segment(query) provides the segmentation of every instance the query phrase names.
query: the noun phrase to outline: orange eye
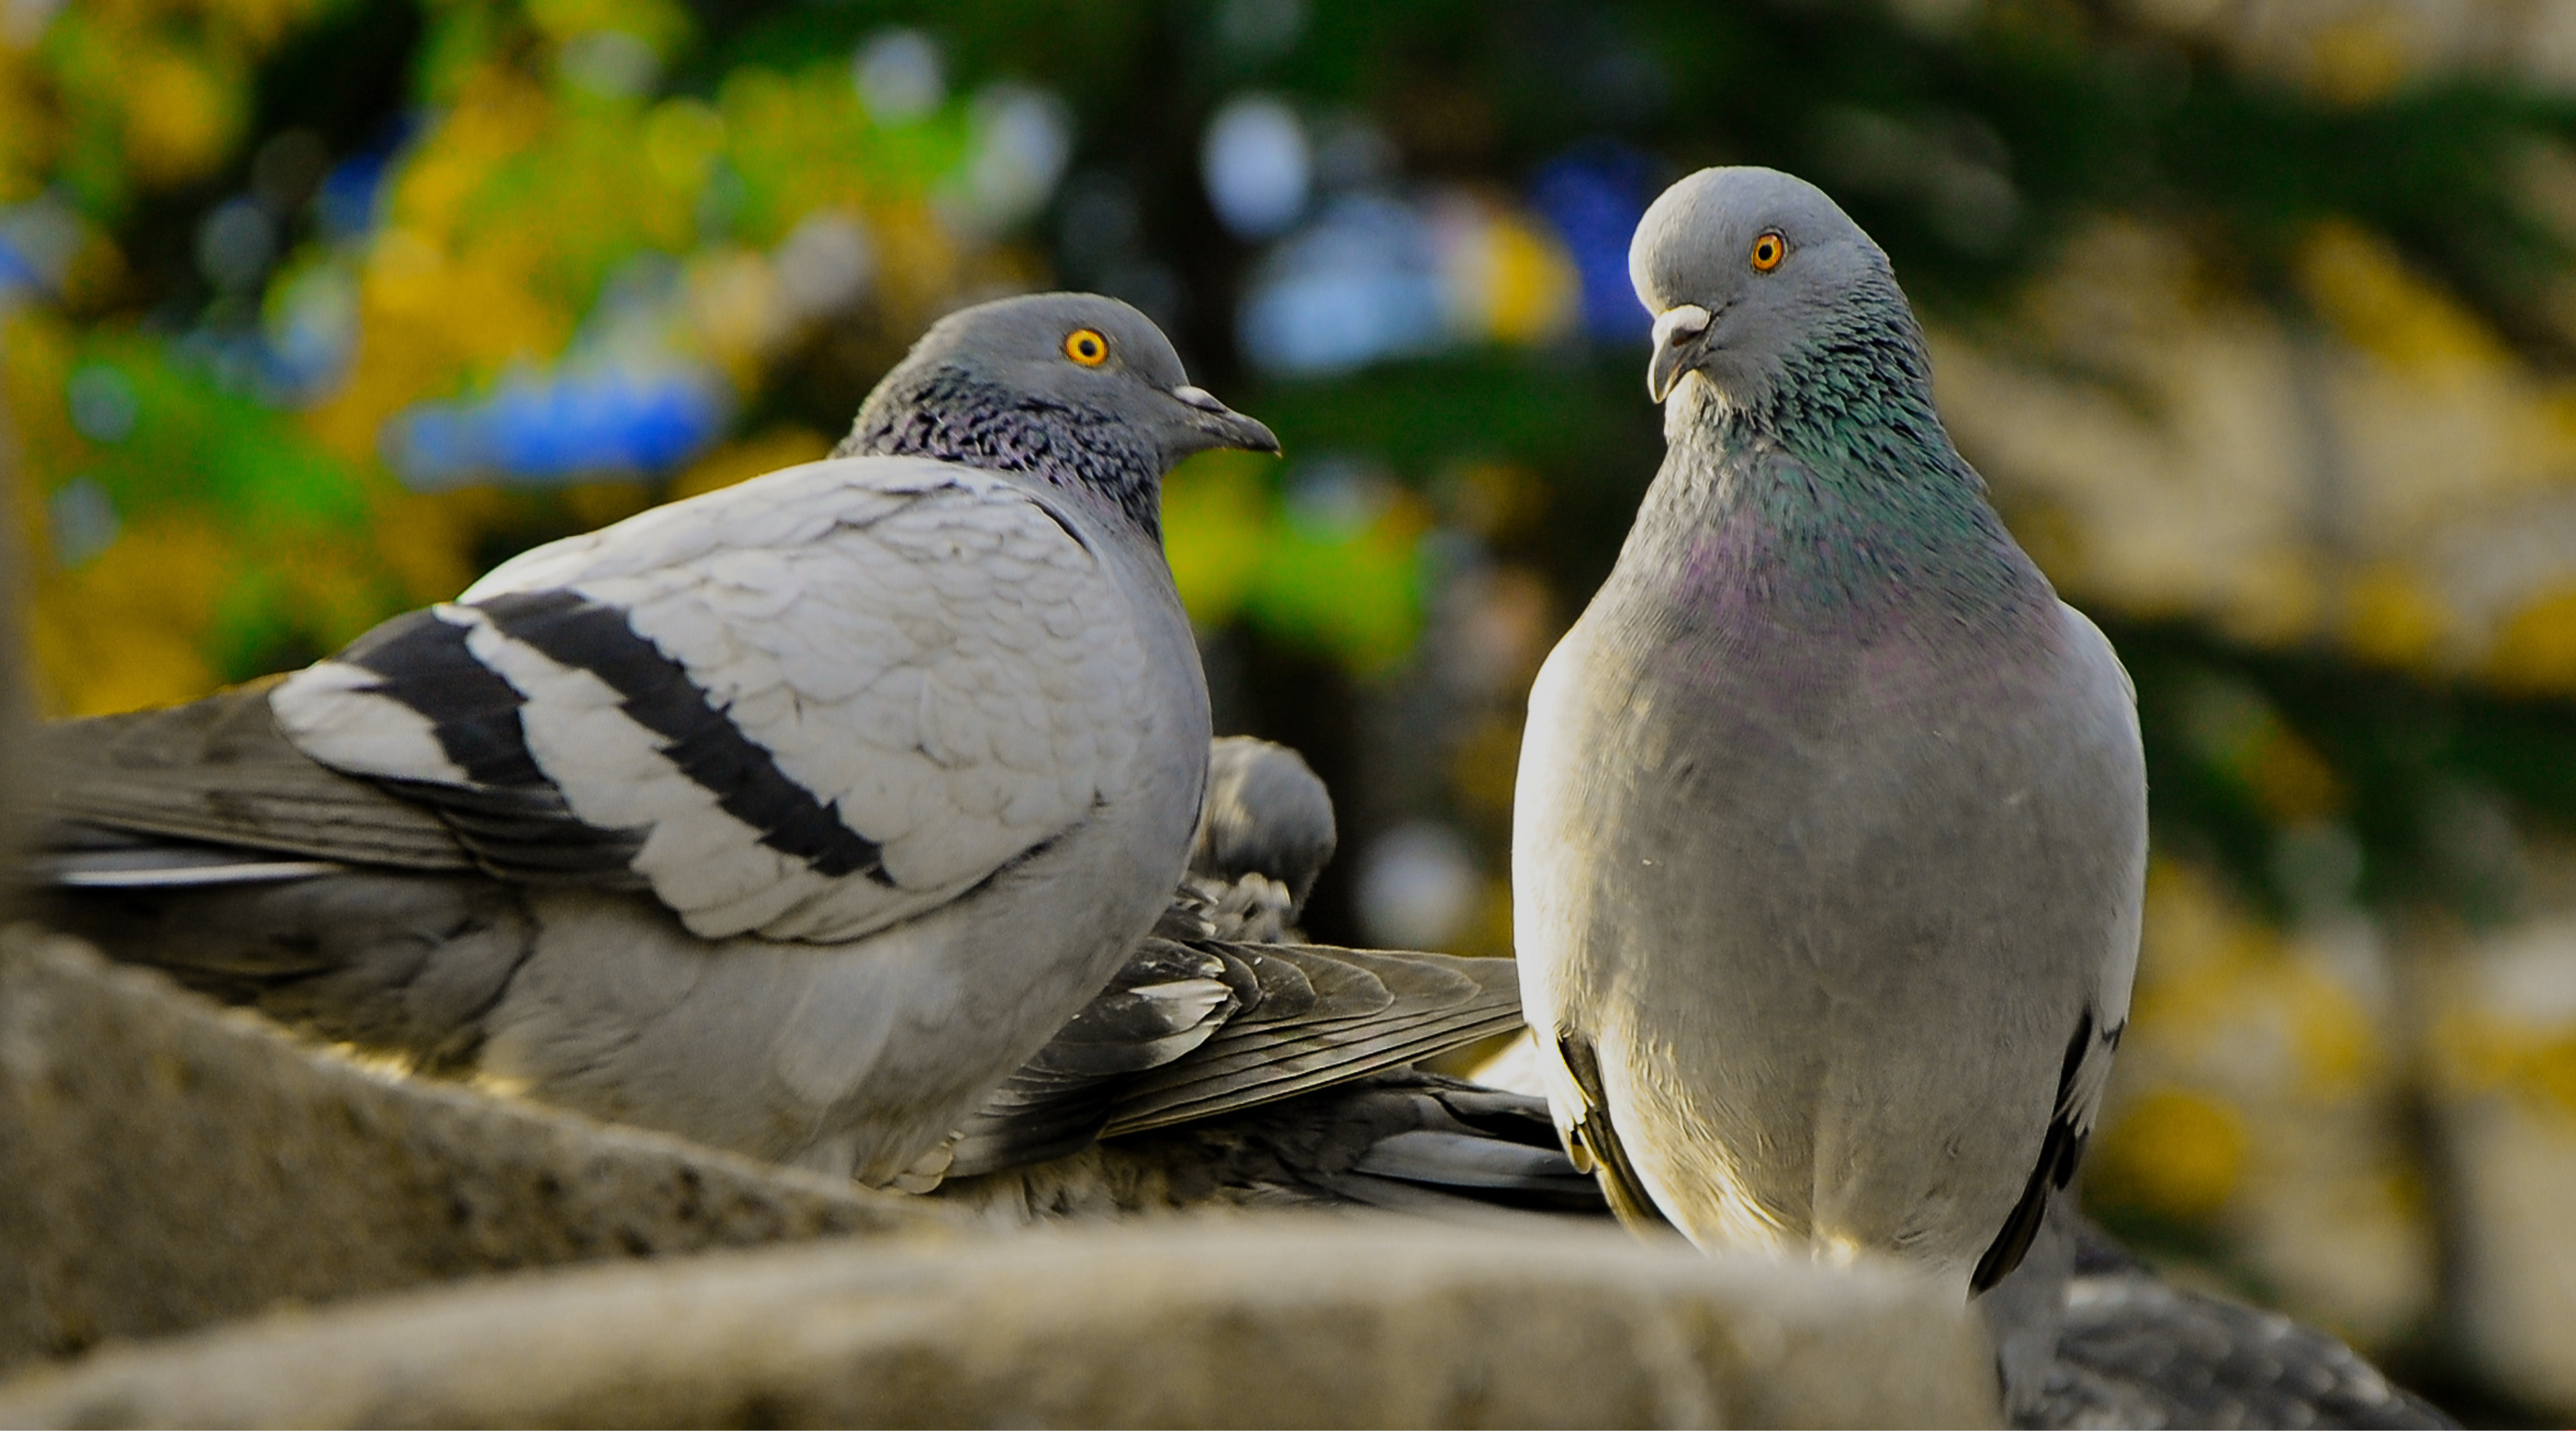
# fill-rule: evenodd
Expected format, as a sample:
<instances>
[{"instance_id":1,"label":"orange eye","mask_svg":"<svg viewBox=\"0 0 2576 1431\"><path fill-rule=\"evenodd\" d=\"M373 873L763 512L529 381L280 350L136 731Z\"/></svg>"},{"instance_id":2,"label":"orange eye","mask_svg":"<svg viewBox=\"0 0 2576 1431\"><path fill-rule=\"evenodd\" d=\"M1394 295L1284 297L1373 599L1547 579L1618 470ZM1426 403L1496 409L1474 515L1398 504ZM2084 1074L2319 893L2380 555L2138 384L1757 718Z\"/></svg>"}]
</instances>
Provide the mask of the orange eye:
<instances>
[{"instance_id":1,"label":"orange eye","mask_svg":"<svg viewBox=\"0 0 2576 1431\"><path fill-rule=\"evenodd\" d=\"M1786 246L1784 237L1776 231L1762 233L1753 243L1750 253L1750 264L1758 271L1767 273L1777 268L1786 256Z\"/></svg>"},{"instance_id":2,"label":"orange eye","mask_svg":"<svg viewBox=\"0 0 2576 1431\"><path fill-rule=\"evenodd\" d=\"M1074 331L1066 339L1062 348L1067 357L1078 364L1088 367L1096 367L1104 362L1110 353L1105 337L1097 330L1085 328Z\"/></svg>"}]
</instances>

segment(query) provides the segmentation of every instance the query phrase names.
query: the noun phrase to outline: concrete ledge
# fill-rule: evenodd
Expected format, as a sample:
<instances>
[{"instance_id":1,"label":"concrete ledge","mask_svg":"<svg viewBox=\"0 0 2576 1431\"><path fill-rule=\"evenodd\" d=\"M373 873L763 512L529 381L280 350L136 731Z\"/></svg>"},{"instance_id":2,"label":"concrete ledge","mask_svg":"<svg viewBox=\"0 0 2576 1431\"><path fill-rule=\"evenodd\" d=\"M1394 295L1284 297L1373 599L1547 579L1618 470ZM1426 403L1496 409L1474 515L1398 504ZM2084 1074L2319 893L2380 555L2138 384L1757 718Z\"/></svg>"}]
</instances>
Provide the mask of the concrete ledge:
<instances>
[{"instance_id":1,"label":"concrete ledge","mask_svg":"<svg viewBox=\"0 0 2576 1431\"><path fill-rule=\"evenodd\" d=\"M383 1075L189 993L151 972L114 966L79 942L21 927L0 934L0 1366L78 1351L104 1339L165 1333L294 1301L385 1291L474 1273L851 1233L944 1235L966 1219L928 1204L774 1168L660 1135L616 1128L455 1087Z\"/></svg>"},{"instance_id":2,"label":"concrete ledge","mask_svg":"<svg viewBox=\"0 0 2576 1431\"><path fill-rule=\"evenodd\" d=\"M1602 1231L1551 1229L1524 1237L1407 1221L1283 1215L1045 1232L941 1246L851 1242L576 1269L377 1300L322 1316L288 1315L101 1355L0 1386L0 1425L803 1425L1330 1426L1425 1425L1845 1426L1997 1424L1990 1354L1965 1310L1887 1273L1707 1258Z\"/></svg>"}]
</instances>

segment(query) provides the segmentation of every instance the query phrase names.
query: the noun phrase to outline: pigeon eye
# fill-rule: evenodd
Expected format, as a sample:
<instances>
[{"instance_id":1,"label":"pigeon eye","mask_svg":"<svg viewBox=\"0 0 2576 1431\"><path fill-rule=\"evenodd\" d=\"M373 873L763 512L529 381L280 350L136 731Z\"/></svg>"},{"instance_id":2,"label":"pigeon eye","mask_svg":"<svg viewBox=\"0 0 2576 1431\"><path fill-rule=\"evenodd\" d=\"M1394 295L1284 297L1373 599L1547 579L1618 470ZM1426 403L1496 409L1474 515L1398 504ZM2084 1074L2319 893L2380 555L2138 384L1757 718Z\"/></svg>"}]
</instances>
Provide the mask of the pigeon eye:
<instances>
[{"instance_id":1,"label":"pigeon eye","mask_svg":"<svg viewBox=\"0 0 2576 1431\"><path fill-rule=\"evenodd\" d=\"M1750 253L1750 263L1757 271L1766 273L1775 270L1785 258L1786 246L1784 237L1776 231L1762 233L1753 243Z\"/></svg>"},{"instance_id":2,"label":"pigeon eye","mask_svg":"<svg viewBox=\"0 0 2576 1431\"><path fill-rule=\"evenodd\" d=\"M1101 365L1108 358L1109 349L1105 337L1097 330L1085 328L1076 330L1065 339L1063 350L1067 357L1081 366L1094 367Z\"/></svg>"}]
</instances>

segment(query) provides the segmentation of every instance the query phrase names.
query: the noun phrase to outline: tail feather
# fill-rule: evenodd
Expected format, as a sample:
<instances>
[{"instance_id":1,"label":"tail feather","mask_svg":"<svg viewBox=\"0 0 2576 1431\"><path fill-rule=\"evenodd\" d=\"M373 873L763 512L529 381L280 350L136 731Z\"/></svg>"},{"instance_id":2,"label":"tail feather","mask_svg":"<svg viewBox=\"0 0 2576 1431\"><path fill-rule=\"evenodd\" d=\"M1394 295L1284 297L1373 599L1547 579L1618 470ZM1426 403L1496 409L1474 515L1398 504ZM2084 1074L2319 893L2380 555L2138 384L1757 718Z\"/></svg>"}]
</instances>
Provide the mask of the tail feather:
<instances>
[{"instance_id":1,"label":"tail feather","mask_svg":"<svg viewBox=\"0 0 2576 1431\"><path fill-rule=\"evenodd\" d=\"M59 888L40 896L39 913L48 923L84 937L126 961L155 965L194 988L253 1008L325 1039L397 1056L428 1071L464 1071L481 1042L481 1021L533 949L536 927L517 889L478 876L349 871L267 881L213 882L191 887Z\"/></svg>"},{"instance_id":2,"label":"tail feather","mask_svg":"<svg viewBox=\"0 0 2576 1431\"><path fill-rule=\"evenodd\" d=\"M40 853L80 849L105 831L255 852L399 869L446 871L472 869L473 861L435 814L372 785L318 765L293 747L277 728L266 702L271 681L231 689L186 706L54 723L35 738L39 812L49 825L37 839Z\"/></svg>"},{"instance_id":3,"label":"tail feather","mask_svg":"<svg viewBox=\"0 0 2576 1431\"><path fill-rule=\"evenodd\" d=\"M265 884L343 872L349 868L336 861L274 857L240 850L190 844L177 844L120 850L78 851L38 855L27 862L28 871L39 884L79 889L178 889L237 884Z\"/></svg>"}]
</instances>

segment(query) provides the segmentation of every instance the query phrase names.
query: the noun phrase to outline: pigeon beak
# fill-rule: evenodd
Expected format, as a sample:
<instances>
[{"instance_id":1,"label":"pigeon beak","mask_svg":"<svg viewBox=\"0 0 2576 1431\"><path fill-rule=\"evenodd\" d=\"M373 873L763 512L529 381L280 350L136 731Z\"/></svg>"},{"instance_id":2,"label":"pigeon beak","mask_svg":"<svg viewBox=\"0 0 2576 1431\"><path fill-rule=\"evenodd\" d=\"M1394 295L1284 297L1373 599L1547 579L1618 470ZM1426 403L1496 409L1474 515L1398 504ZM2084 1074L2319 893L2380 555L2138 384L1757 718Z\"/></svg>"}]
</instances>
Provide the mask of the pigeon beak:
<instances>
[{"instance_id":1,"label":"pigeon beak","mask_svg":"<svg viewBox=\"0 0 2576 1431\"><path fill-rule=\"evenodd\" d=\"M1701 342L1711 325L1713 316L1708 309L1692 304L1680 304L1658 315L1653 323L1653 348L1648 377L1649 396L1659 404L1665 401L1684 373L1694 368L1702 355Z\"/></svg>"},{"instance_id":2,"label":"pigeon beak","mask_svg":"<svg viewBox=\"0 0 2576 1431\"><path fill-rule=\"evenodd\" d=\"M1256 420L1232 410L1203 388L1185 384L1171 390L1171 396L1195 412L1190 425L1204 438L1193 450L1220 447L1275 455L1281 452L1279 440L1267 426Z\"/></svg>"}]
</instances>

